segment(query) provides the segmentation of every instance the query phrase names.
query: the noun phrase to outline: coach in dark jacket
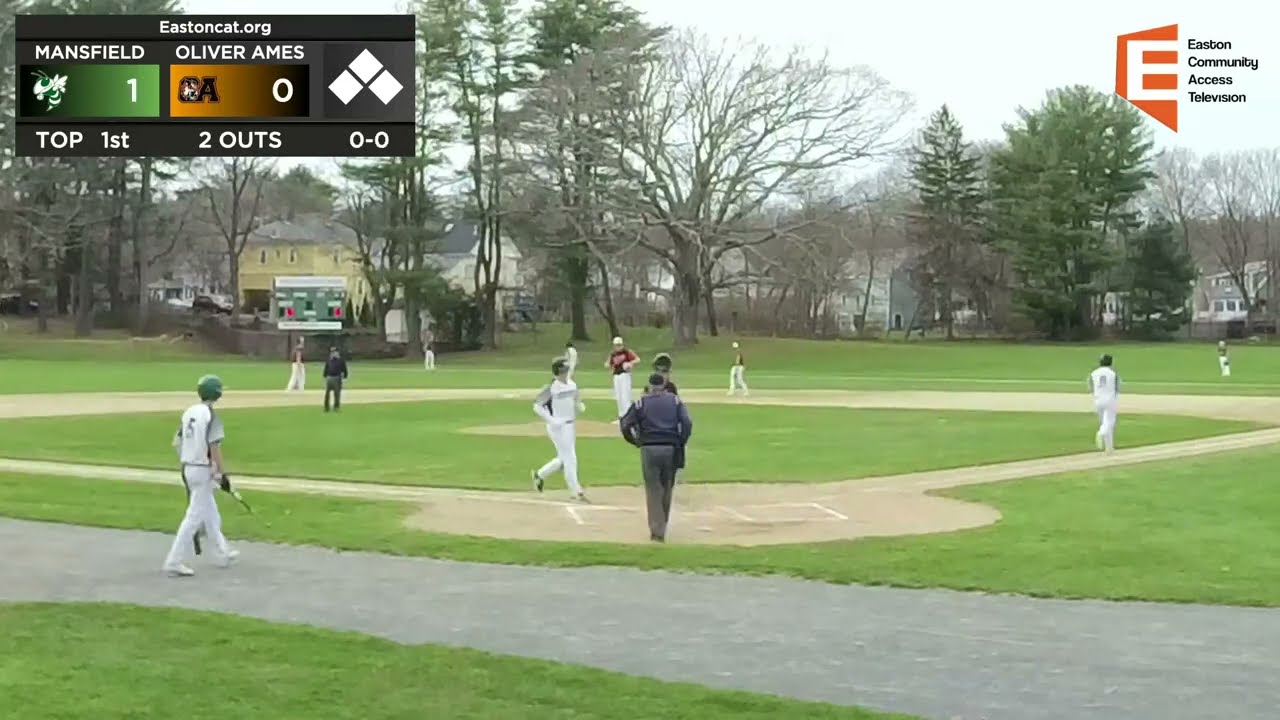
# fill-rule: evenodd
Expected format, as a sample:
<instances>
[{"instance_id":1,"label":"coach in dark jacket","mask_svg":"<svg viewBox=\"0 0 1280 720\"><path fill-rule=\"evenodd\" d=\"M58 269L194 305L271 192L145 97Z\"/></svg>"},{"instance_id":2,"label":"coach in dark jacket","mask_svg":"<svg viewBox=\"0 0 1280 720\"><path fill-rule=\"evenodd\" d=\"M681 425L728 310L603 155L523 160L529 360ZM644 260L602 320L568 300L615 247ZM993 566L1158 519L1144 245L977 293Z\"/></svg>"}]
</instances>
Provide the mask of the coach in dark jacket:
<instances>
[{"instance_id":1,"label":"coach in dark jacket","mask_svg":"<svg viewBox=\"0 0 1280 720\"><path fill-rule=\"evenodd\" d=\"M670 515L678 459L692 434L693 424L686 407L677 396L666 391L667 379L658 372L650 376L648 392L631 406L620 422L620 427L623 437L641 450L642 470L645 485L650 539L656 542L664 542Z\"/></svg>"},{"instance_id":2,"label":"coach in dark jacket","mask_svg":"<svg viewBox=\"0 0 1280 720\"><path fill-rule=\"evenodd\" d=\"M331 347L329 357L326 362L324 368L325 391L324 406L325 413L330 410L330 394L333 398L333 410L337 412L340 408L343 381L348 377L348 370L346 361L341 356L336 347Z\"/></svg>"}]
</instances>

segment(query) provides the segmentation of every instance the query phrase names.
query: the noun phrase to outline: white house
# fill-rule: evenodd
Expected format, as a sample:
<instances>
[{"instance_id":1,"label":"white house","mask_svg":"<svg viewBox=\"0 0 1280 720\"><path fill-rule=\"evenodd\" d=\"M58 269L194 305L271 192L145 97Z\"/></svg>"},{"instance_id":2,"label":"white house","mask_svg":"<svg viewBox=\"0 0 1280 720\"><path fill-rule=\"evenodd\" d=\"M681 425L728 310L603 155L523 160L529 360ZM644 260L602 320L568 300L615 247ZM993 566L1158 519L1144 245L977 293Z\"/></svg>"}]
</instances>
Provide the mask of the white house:
<instances>
[{"instance_id":1,"label":"white house","mask_svg":"<svg viewBox=\"0 0 1280 720\"><path fill-rule=\"evenodd\" d=\"M1230 273L1221 272L1202 276L1193 294L1194 320L1200 322L1224 322L1247 319L1248 307L1236 281ZM1243 276L1249 296L1256 303L1258 298L1267 296L1269 280L1266 261L1254 261L1245 264Z\"/></svg>"}]
</instances>

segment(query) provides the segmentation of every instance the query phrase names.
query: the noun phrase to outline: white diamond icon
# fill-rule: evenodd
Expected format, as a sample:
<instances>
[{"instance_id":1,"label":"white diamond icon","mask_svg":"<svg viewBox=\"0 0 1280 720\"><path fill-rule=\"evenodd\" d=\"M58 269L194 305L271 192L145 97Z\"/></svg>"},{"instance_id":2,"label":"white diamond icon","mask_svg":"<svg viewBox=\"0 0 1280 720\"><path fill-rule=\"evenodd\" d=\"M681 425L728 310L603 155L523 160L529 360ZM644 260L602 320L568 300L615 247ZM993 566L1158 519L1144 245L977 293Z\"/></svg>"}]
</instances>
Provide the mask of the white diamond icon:
<instances>
[{"instance_id":1,"label":"white diamond icon","mask_svg":"<svg viewBox=\"0 0 1280 720\"><path fill-rule=\"evenodd\" d=\"M389 71L381 74L368 88L386 105L403 89L402 84L393 77Z\"/></svg>"},{"instance_id":2,"label":"white diamond icon","mask_svg":"<svg viewBox=\"0 0 1280 720\"><path fill-rule=\"evenodd\" d=\"M341 101L344 105L349 103L363 88L360 82L348 72L344 70L329 86L329 90L335 94Z\"/></svg>"},{"instance_id":3,"label":"white diamond icon","mask_svg":"<svg viewBox=\"0 0 1280 720\"><path fill-rule=\"evenodd\" d=\"M382 69L383 65L371 52L366 49L350 63L349 68L362 82L367 83Z\"/></svg>"}]
</instances>

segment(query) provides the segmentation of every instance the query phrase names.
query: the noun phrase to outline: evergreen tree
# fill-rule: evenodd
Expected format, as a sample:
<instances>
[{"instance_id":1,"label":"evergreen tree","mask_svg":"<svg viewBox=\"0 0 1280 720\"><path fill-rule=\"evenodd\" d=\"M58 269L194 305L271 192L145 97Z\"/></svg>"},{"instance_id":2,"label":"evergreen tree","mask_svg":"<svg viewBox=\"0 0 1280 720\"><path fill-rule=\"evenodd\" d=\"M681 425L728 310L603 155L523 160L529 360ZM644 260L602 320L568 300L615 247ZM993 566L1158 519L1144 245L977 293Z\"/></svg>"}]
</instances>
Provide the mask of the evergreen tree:
<instances>
[{"instance_id":1,"label":"evergreen tree","mask_svg":"<svg viewBox=\"0 0 1280 720\"><path fill-rule=\"evenodd\" d=\"M1166 221L1160 220L1145 226L1129 240L1125 260L1125 272L1128 288L1126 304L1129 316L1130 328L1134 335L1144 339L1166 339L1188 321L1185 312L1197 272L1194 263L1175 234L1173 225Z\"/></svg>"},{"instance_id":2,"label":"evergreen tree","mask_svg":"<svg viewBox=\"0 0 1280 720\"><path fill-rule=\"evenodd\" d=\"M910 235L920 251L916 275L929 290L949 339L954 335L953 307L956 288L968 285L968 275L977 256L975 249L981 233L985 196L979 156L964 139L962 128L945 105L932 116L922 133L912 155L910 175L917 202L910 216Z\"/></svg>"},{"instance_id":3,"label":"evergreen tree","mask_svg":"<svg viewBox=\"0 0 1280 720\"><path fill-rule=\"evenodd\" d=\"M1016 277L1015 297L1024 312L1042 332L1055 339L1086 337L1096 330L1100 314L1100 299L1109 285L1108 274L1121 258L1115 247L1117 239L1132 232L1138 224L1134 201L1149 181L1151 142L1140 113L1122 100L1086 87L1073 87L1051 91L1041 109L1021 112L1020 122L1007 128L1007 145L993 158L993 197L996 236L1010 256Z\"/></svg>"}]
</instances>

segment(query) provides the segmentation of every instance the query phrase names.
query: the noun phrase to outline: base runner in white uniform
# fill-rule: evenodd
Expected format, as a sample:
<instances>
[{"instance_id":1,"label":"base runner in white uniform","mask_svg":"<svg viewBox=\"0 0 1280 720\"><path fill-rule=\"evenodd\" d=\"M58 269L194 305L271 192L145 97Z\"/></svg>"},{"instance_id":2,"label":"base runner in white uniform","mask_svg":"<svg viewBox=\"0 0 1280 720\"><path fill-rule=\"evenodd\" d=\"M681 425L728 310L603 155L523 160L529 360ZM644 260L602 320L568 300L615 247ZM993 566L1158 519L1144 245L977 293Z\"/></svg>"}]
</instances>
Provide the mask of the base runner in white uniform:
<instances>
[{"instance_id":1,"label":"base runner in white uniform","mask_svg":"<svg viewBox=\"0 0 1280 720\"><path fill-rule=\"evenodd\" d=\"M571 339L566 345L565 358L568 364L568 377L573 380L578 364L578 352Z\"/></svg>"},{"instance_id":2,"label":"base runner in white uniform","mask_svg":"<svg viewBox=\"0 0 1280 720\"><path fill-rule=\"evenodd\" d=\"M742 391L743 396L747 396L750 393L745 380L745 361L743 353L741 352L739 343L735 341L731 344L735 352L735 358L734 363L731 367L728 396L734 396L738 390Z\"/></svg>"},{"instance_id":3,"label":"base runner in white uniform","mask_svg":"<svg viewBox=\"0 0 1280 720\"><path fill-rule=\"evenodd\" d=\"M542 492L545 481L550 475L562 470L572 498L580 502L588 502L578 479L578 463L576 453L576 437L575 422L578 415L586 409L580 398L579 389L569 376L569 365L567 359L559 358L552 363L553 381L541 389L533 405L534 412L545 420L548 434L556 451L556 457L531 474L535 490Z\"/></svg>"},{"instance_id":4,"label":"base runner in white uniform","mask_svg":"<svg viewBox=\"0 0 1280 720\"><path fill-rule=\"evenodd\" d=\"M1099 449L1111 453L1114 449L1114 436L1117 418L1117 411L1119 388L1119 378L1112 367L1113 359L1109 354L1105 354L1100 358L1099 367L1089 375L1089 387L1094 399L1095 411L1099 417L1100 425L1094 441Z\"/></svg>"},{"instance_id":5,"label":"base runner in white uniform","mask_svg":"<svg viewBox=\"0 0 1280 720\"><path fill-rule=\"evenodd\" d=\"M304 345L301 339L292 354L291 376L285 390L300 392L304 390L306 377L305 364L303 358L303 351Z\"/></svg>"},{"instance_id":6,"label":"base runner in white uniform","mask_svg":"<svg viewBox=\"0 0 1280 720\"><path fill-rule=\"evenodd\" d=\"M183 478L189 492L188 505L163 567L165 572L174 577L192 576L195 572L185 564L187 548L192 547L197 533L203 531L213 543L223 565L228 565L238 557L239 553L230 547L221 530L221 520L214 495L224 468L221 448L224 432L222 423L211 407L222 396L222 383L216 376L208 375L198 380L197 389L201 402L188 408L183 414L172 444L177 448L182 467Z\"/></svg>"}]
</instances>

